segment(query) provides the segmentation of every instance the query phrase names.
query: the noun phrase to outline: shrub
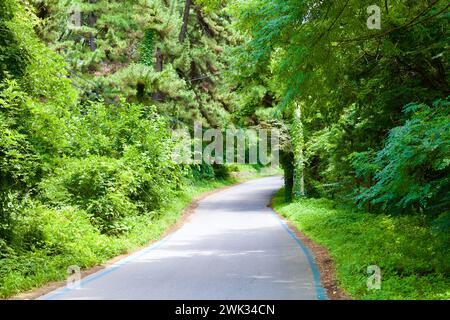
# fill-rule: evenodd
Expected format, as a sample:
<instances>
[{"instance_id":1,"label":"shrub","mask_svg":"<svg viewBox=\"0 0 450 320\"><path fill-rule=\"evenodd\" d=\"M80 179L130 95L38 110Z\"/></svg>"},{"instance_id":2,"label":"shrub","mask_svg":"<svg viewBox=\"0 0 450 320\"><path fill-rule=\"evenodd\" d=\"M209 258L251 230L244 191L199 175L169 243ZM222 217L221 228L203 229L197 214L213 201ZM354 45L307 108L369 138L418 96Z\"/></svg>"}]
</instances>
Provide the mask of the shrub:
<instances>
[{"instance_id":1,"label":"shrub","mask_svg":"<svg viewBox=\"0 0 450 320\"><path fill-rule=\"evenodd\" d=\"M214 169L213 169L212 165L208 164L209 163L201 162L203 163L191 165L191 169L192 175L195 180L209 180L214 179L215 175Z\"/></svg>"},{"instance_id":2,"label":"shrub","mask_svg":"<svg viewBox=\"0 0 450 320\"><path fill-rule=\"evenodd\" d=\"M374 184L367 187L362 188L356 198L359 203L364 204L368 202L372 204L379 205L384 209L396 210L401 209L439 213L448 209L450 204L450 191L448 187L450 183L450 127L448 123L448 118L450 114L450 104L448 100L438 100L431 107L424 104L409 104L404 109L404 113L411 117L404 125L392 129L383 149L376 153L357 153L353 155L353 164L359 177L368 181L373 177Z\"/></svg>"},{"instance_id":3,"label":"shrub","mask_svg":"<svg viewBox=\"0 0 450 320\"><path fill-rule=\"evenodd\" d=\"M116 234L127 230L127 226L121 222L124 217L157 210L169 199L175 190L181 187L185 169L182 165L176 164L171 158L173 144L166 120L156 114L153 108L123 102L119 105L109 106L102 103L91 103L83 108L72 112L76 115L67 121L71 130L67 145L62 149L69 157L55 158L52 165L56 168L50 176L40 183L41 199L49 202L54 206L68 205L80 207L91 216L91 220L103 233Z\"/></svg>"},{"instance_id":4,"label":"shrub","mask_svg":"<svg viewBox=\"0 0 450 320\"><path fill-rule=\"evenodd\" d=\"M76 206L86 211L90 216L93 223L99 227L103 233L119 233L126 230L126 226L120 223L125 216L138 214L159 208L163 202L164 196L161 194L166 187L151 180L152 175L146 175L145 170L139 171L126 164L124 160L118 160L106 157L92 156L83 159L67 159L52 177L43 181L40 185L42 192L42 200L58 207L66 205Z\"/></svg>"}]
</instances>

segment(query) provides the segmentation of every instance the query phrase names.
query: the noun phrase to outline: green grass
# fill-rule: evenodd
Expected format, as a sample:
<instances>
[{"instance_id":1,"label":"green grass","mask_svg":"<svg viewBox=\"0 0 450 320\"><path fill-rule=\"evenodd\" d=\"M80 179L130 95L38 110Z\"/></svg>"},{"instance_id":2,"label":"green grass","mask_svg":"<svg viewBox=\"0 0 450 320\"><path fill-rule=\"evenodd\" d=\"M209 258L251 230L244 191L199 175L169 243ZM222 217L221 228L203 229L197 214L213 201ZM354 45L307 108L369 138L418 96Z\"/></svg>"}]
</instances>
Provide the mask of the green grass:
<instances>
[{"instance_id":1,"label":"green grass","mask_svg":"<svg viewBox=\"0 0 450 320\"><path fill-rule=\"evenodd\" d=\"M346 208L339 208L334 202L324 199L305 199L292 203L285 203L283 189L274 196L273 202L275 210L292 222L297 228L316 242L326 247L336 264L338 284L355 299L450 299L450 267L449 234L434 233L429 223L424 217L414 216L393 216L385 214L372 214L361 212ZM368 277L367 270L368 265L378 265L381 269L381 290L368 290L366 282Z\"/></svg>"},{"instance_id":2,"label":"green grass","mask_svg":"<svg viewBox=\"0 0 450 320\"><path fill-rule=\"evenodd\" d=\"M64 280L67 276L67 268L72 265L76 265L82 268L87 268L101 264L114 257L131 251L160 238L179 218L185 207L199 194L237 182L236 178L218 181L206 181L188 185L162 209L158 212L153 212L146 215L128 217L125 224L129 227L129 231L119 237L101 234L90 222L86 212L72 207L65 207L57 210L44 207L34 208L28 213L32 222L44 233L45 243L42 247L38 245L22 252L16 252L11 250L0 258L0 297L5 298L32 289L37 288L51 281Z\"/></svg>"}]
</instances>

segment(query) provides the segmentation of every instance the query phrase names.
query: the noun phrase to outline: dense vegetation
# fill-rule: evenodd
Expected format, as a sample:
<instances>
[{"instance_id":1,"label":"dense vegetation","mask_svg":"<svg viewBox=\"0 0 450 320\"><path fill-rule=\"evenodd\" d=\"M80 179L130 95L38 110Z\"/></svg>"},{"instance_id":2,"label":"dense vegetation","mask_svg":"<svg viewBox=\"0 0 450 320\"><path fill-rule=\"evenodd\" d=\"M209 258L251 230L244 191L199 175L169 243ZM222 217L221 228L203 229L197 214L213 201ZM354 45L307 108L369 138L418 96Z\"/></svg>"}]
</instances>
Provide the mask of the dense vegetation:
<instances>
[{"instance_id":1,"label":"dense vegetation","mask_svg":"<svg viewBox=\"0 0 450 320\"><path fill-rule=\"evenodd\" d=\"M307 233L328 247L336 262L342 287L357 298L448 298L450 247L450 155L448 23L450 7L446 1L374 1L381 9L381 30L366 27L370 1L260 0L237 1L201 0L1 0L0 11L0 295L7 296L50 280L63 278L68 265L90 266L156 237L175 220L182 207L196 192L221 184L213 181L227 178L230 165L190 165L175 163L171 157L175 144L170 133L172 129L186 128L192 131L194 121L201 122L205 128L256 127L282 129L282 162L286 180L285 199L294 203L282 210ZM366 264L379 264L386 272L389 290L370 294L362 290ZM361 245L354 255L345 257L346 242ZM371 255L370 250L378 241L380 250Z\"/></svg>"}]
</instances>

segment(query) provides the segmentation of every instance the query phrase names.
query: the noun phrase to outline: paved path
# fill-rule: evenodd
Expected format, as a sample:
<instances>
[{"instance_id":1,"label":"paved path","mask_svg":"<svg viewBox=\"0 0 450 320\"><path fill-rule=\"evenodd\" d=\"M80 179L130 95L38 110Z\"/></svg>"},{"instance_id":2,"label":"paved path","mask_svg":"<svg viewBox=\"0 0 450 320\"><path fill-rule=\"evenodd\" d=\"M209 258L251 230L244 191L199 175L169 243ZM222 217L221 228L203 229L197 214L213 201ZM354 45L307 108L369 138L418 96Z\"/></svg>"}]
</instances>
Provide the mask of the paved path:
<instances>
[{"instance_id":1,"label":"paved path","mask_svg":"<svg viewBox=\"0 0 450 320\"><path fill-rule=\"evenodd\" d=\"M198 207L181 228L159 242L117 263L83 279L79 289L61 288L40 298L42 299L321 299L325 298L324 291L319 285L318 273L312 257L295 236L267 205L275 191L281 187L283 181L278 177L270 177L250 181L211 195L200 202Z\"/></svg>"}]
</instances>

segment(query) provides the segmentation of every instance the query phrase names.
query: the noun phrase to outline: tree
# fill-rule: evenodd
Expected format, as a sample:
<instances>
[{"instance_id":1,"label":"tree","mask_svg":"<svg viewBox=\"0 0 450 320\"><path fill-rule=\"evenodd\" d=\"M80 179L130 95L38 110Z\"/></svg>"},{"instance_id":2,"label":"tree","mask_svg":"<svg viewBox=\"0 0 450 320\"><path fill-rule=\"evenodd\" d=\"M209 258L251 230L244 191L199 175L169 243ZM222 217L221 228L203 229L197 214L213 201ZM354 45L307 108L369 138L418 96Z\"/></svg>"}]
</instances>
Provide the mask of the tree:
<instances>
[{"instance_id":1,"label":"tree","mask_svg":"<svg viewBox=\"0 0 450 320\"><path fill-rule=\"evenodd\" d=\"M293 147L294 159L294 166L293 189L292 191L294 199L298 199L305 196L304 175L304 168L305 164L304 157L304 137L302 120L301 111L301 105L296 103L293 112L294 113L292 118L291 133Z\"/></svg>"},{"instance_id":2,"label":"tree","mask_svg":"<svg viewBox=\"0 0 450 320\"><path fill-rule=\"evenodd\" d=\"M437 215L450 206L450 163L448 159L450 152L450 126L448 121L450 113L450 103L448 99L435 101L432 106L413 103L406 106L403 111L408 116L408 120L401 126L391 129L383 148L377 152L355 153L353 157L353 164L356 169L356 175L366 181L373 176L374 182L362 187L356 198L361 205L368 203L381 206L391 212L396 212L406 209L413 212L421 213L426 212Z\"/></svg>"},{"instance_id":3,"label":"tree","mask_svg":"<svg viewBox=\"0 0 450 320\"><path fill-rule=\"evenodd\" d=\"M185 0L185 5L184 9L182 25L179 35L179 42L182 43L184 42L187 30L190 12L190 9L192 4L192 0Z\"/></svg>"},{"instance_id":4,"label":"tree","mask_svg":"<svg viewBox=\"0 0 450 320\"><path fill-rule=\"evenodd\" d=\"M327 1L290 0L284 1L254 0L234 3L232 12L237 19L237 27L248 39L239 50L240 77L245 82L263 78L266 84L275 83L275 92L280 101L278 107L285 110L295 101L302 105L302 115L304 150L296 150L293 158L298 174L304 173L305 186L309 195L337 197L348 200L363 182L356 174L351 160L354 153L381 149L391 129L403 124L407 119L402 111L403 107L412 102L429 104L438 99L444 99L448 94L448 72L449 58L445 55L448 17L445 13L450 5L442 1L385 2L381 9L381 30L367 29L367 8L373 4L369 1L351 0ZM294 112L283 112L290 124L300 124ZM389 187L386 183L384 191L389 192ZM301 182L293 190L300 190ZM305 170L299 170L302 162ZM299 137L292 135L293 142Z\"/></svg>"}]
</instances>

